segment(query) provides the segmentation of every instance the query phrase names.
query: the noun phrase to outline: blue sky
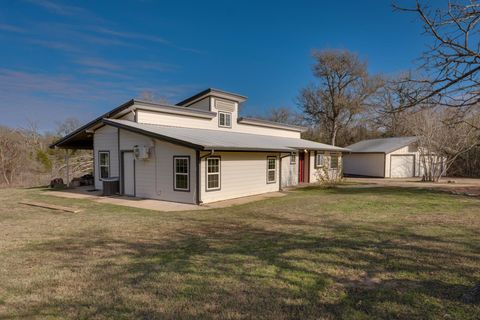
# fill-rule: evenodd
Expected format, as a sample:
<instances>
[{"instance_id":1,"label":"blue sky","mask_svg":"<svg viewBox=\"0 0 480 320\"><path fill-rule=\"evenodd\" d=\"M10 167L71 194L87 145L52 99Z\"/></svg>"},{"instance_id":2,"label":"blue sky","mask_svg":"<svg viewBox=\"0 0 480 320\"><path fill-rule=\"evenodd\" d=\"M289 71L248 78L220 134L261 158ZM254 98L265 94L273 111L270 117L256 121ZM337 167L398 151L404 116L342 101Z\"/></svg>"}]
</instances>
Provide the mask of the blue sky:
<instances>
[{"instance_id":1,"label":"blue sky","mask_svg":"<svg viewBox=\"0 0 480 320\"><path fill-rule=\"evenodd\" d=\"M113 1L0 0L0 112L0 124L23 126L29 121L37 122L42 131L53 129L56 122L69 117L87 121L146 91L175 103L205 88L213 87L242 94L249 97L242 111L246 115L259 115L271 107L295 107L295 98L299 89L312 81L311 70L313 49L341 48L353 51L368 60L370 72L391 75L415 67L415 61L425 48L426 39L419 23L411 14L394 12L389 0L351 1L173 1L135 0Z\"/></svg>"}]
</instances>

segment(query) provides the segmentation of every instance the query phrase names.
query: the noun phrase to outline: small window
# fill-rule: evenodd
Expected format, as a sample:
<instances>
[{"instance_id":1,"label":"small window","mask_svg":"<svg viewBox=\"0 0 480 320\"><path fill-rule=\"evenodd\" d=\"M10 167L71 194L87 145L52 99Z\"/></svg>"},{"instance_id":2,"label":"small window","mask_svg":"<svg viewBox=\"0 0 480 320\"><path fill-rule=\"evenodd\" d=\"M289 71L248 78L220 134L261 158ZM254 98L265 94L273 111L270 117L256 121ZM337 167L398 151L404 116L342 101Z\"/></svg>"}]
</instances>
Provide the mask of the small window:
<instances>
[{"instance_id":1,"label":"small window","mask_svg":"<svg viewBox=\"0 0 480 320\"><path fill-rule=\"evenodd\" d=\"M296 164L297 154L295 153L291 153L290 158L290 164Z\"/></svg>"},{"instance_id":2,"label":"small window","mask_svg":"<svg viewBox=\"0 0 480 320\"><path fill-rule=\"evenodd\" d=\"M218 113L219 121L219 127L224 127L231 128L231 113L224 112L220 112Z\"/></svg>"},{"instance_id":3,"label":"small window","mask_svg":"<svg viewBox=\"0 0 480 320\"><path fill-rule=\"evenodd\" d=\"M101 179L110 177L110 155L109 151L99 151L99 167L100 177Z\"/></svg>"},{"instance_id":4,"label":"small window","mask_svg":"<svg viewBox=\"0 0 480 320\"><path fill-rule=\"evenodd\" d=\"M331 154L330 157L330 169L337 169L338 167L339 162L339 158L337 154Z\"/></svg>"},{"instance_id":5,"label":"small window","mask_svg":"<svg viewBox=\"0 0 480 320\"><path fill-rule=\"evenodd\" d=\"M275 183L276 181L276 173L277 169L276 168L276 157L268 157L267 160L267 183Z\"/></svg>"},{"instance_id":6,"label":"small window","mask_svg":"<svg viewBox=\"0 0 480 320\"><path fill-rule=\"evenodd\" d=\"M324 165L324 154L321 152L316 152L315 155L315 166L316 168L323 167Z\"/></svg>"},{"instance_id":7,"label":"small window","mask_svg":"<svg viewBox=\"0 0 480 320\"><path fill-rule=\"evenodd\" d=\"M184 157L174 157L174 190L179 191L189 191L189 162L190 158L186 156Z\"/></svg>"},{"instance_id":8,"label":"small window","mask_svg":"<svg viewBox=\"0 0 480 320\"><path fill-rule=\"evenodd\" d=\"M220 189L220 158L218 157L209 157L206 162L207 168L207 182L206 189L207 191L218 190Z\"/></svg>"}]
</instances>

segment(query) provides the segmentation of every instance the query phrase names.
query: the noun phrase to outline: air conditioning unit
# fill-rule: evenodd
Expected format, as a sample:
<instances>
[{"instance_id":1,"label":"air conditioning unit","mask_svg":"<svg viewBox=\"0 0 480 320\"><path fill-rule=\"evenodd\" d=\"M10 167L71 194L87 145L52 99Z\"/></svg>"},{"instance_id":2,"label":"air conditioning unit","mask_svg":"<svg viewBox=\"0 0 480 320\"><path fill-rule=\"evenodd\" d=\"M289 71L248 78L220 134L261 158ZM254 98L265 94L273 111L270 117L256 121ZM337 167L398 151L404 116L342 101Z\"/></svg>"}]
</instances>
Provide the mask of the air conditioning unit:
<instances>
[{"instance_id":1,"label":"air conditioning unit","mask_svg":"<svg viewBox=\"0 0 480 320\"><path fill-rule=\"evenodd\" d=\"M149 158L150 156L150 148L147 146L140 146L136 145L133 149L135 159L138 160L145 160Z\"/></svg>"}]
</instances>

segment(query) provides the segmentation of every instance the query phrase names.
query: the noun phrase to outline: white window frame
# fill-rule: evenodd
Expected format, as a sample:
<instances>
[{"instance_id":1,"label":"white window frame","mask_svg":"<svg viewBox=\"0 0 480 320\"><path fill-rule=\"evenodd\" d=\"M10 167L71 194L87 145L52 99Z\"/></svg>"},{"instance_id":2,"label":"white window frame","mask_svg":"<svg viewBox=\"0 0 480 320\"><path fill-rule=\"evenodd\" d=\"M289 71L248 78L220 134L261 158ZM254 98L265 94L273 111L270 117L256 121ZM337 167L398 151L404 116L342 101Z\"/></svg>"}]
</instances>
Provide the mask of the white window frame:
<instances>
[{"instance_id":1,"label":"white window frame","mask_svg":"<svg viewBox=\"0 0 480 320\"><path fill-rule=\"evenodd\" d=\"M323 152L316 151L315 154L315 168L320 168L325 166L325 153ZM320 162L319 160L319 156L321 160Z\"/></svg>"},{"instance_id":2,"label":"white window frame","mask_svg":"<svg viewBox=\"0 0 480 320\"><path fill-rule=\"evenodd\" d=\"M206 179L205 183L206 191L211 191L220 190L221 188L221 158L217 156L213 156L211 157L207 157L206 160ZM218 160L218 172L209 172L209 160ZM213 188L209 188L209 177L215 175L219 176L218 177L218 186Z\"/></svg>"},{"instance_id":3,"label":"white window frame","mask_svg":"<svg viewBox=\"0 0 480 320\"><path fill-rule=\"evenodd\" d=\"M218 126L220 127L227 128L231 128L232 126L232 113L219 111L218 114ZM223 115L224 122L223 125L221 119ZM227 122L227 117L228 119L228 125Z\"/></svg>"},{"instance_id":4,"label":"white window frame","mask_svg":"<svg viewBox=\"0 0 480 320\"><path fill-rule=\"evenodd\" d=\"M297 162L297 154L296 152L292 152L290 156L290 163L291 165L295 165Z\"/></svg>"},{"instance_id":5,"label":"white window frame","mask_svg":"<svg viewBox=\"0 0 480 320\"><path fill-rule=\"evenodd\" d=\"M330 154L330 164L329 168L335 170L337 170L339 167L340 162L340 158L338 154L336 153L332 153L334 154ZM332 166L332 162L333 158L334 158L338 159L336 161L336 166L334 167Z\"/></svg>"},{"instance_id":6,"label":"white window frame","mask_svg":"<svg viewBox=\"0 0 480 320\"><path fill-rule=\"evenodd\" d=\"M277 179L277 157L273 156L268 156L267 159L267 165L266 180L267 184L269 184L276 183ZM269 167L270 160L274 160L275 168L271 169ZM274 173L274 179L272 180L269 179L269 173L273 171Z\"/></svg>"},{"instance_id":7,"label":"white window frame","mask_svg":"<svg viewBox=\"0 0 480 320\"><path fill-rule=\"evenodd\" d=\"M174 175L173 180L174 187L174 191L184 191L189 192L190 190L190 157L188 156L174 156L173 159L174 159L173 164L174 168L173 169ZM187 171L186 173L182 172L177 172L177 160L186 160L187 162ZM188 177L187 178L187 186L186 188L182 188L177 186L177 179L176 179L179 175Z\"/></svg>"},{"instance_id":8,"label":"white window frame","mask_svg":"<svg viewBox=\"0 0 480 320\"><path fill-rule=\"evenodd\" d=\"M110 152L111 151L102 150L98 152L98 156L99 174L99 179L109 178L111 173L110 153ZM101 161L102 155L103 154L107 155L107 164L102 164L102 159ZM102 176L102 168L105 167L107 168L107 176L105 177Z\"/></svg>"}]
</instances>

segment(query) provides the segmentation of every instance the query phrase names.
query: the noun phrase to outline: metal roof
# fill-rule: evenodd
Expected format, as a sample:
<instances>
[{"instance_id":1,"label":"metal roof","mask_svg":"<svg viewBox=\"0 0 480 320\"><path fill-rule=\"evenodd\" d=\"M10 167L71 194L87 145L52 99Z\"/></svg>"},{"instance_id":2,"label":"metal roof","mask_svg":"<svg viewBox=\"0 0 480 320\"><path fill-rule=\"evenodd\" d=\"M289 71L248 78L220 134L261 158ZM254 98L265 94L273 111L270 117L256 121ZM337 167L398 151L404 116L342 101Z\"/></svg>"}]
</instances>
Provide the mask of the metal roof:
<instances>
[{"instance_id":1,"label":"metal roof","mask_svg":"<svg viewBox=\"0 0 480 320\"><path fill-rule=\"evenodd\" d=\"M177 127L152 124L144 124L126 120L114 119L103 119L104 124L110 125L134 132L174 143L201 150L220 150L263 151L290 152L303 149L331 151L348 152L349 150L342 148L298 138L291 138L253 134L237 132L229 132L217 130Z\"/></svg>"},{"instance_id":2,"label":"metal roof","mask_svg":"<svg viewBox=\"0 0 480 320\"><path fill-rule=\"evenodd\" d=\"M93 149L93 135L86 132L88 130L96 126L101 123L102 119L113 117L125 110L131 107L135 109L140 109L152 111L198 117L209 118L216 116L216 113L199 109L176 106L166 104L134 99L132 99L127 102L100 116L91 121L61 138L50 145L50 148L57 147L63 147L67 148L69 147L83 149Z\"/></svg>"},{"instance_id":3,"label":"metal roof","mask_svg":"<svg viewBox=\"0 0 480 320\"><path fill-rule=\"evenodd\" d=\"M415 137L394 137L392 138L387 138L364 140L356 143L346 147L348 149L353 153L389 153L411 144L418 139Z\"/></svg>"},{"instance_id":4,"label":"metal roof","mask_svg":"<svg viewBox=\"0 0 480 320\"><path fill-rule=\"evenodd\" d=\"M177 103L176 105L179 106L183 106L189 104L194 101L207 96L208 95L222 95L229 96L235 99L238 99L239 102L243 102L248 98L245 96L234 93L229 92L213 88L209 88L207 89L202 91Z\"/></svg>"}]
</instances>

